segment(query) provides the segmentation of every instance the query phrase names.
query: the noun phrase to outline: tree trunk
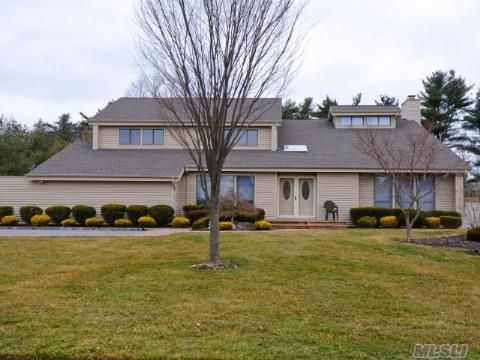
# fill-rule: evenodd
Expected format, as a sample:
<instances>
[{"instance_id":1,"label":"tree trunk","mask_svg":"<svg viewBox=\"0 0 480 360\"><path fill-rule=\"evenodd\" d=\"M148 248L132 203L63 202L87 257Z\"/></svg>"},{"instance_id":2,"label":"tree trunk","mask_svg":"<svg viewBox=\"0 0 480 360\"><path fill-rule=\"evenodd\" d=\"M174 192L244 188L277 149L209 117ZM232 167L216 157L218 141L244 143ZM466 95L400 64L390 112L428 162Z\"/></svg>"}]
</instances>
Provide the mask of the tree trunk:
<instances>
[{"instance_id":1,"label":"tree trunk","mask_svg":"<svg viewBox=\"0 0 480 360\"><path fill-rule=\"evenodd\" d=\"M220 263L220 248L219 244L220 240L219 231L219 215L218 196L214 195L211 200L209 205L210 219L210 229L209 252L209 262L215 264Z\"/></svg>"},{"instance_id":2,"label":"tree trunk","mask_svg":"<svg viewBox=\"0 0 480 360\"><path fill-rule=\"evenodd\" d=\"M410 221L410 215L408 210L406 211L404 211L405 220L406 234L406 239L409 243L411 241L412 237L412 232L413 222Z\"/></svg>"}]
</instances>

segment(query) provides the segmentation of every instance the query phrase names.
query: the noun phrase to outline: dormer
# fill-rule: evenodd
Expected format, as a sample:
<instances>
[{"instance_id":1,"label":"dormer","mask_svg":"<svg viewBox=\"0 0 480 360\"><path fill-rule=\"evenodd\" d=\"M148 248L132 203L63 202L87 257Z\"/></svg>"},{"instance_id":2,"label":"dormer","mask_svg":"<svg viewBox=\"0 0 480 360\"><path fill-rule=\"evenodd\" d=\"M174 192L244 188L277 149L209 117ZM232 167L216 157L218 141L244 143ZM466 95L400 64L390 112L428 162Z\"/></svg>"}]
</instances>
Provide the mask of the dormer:
<instances>
[{"instance_id":1,"label":"dormer","mask_svg":"<svg viewBox=\"0 0 480 360\"><path fill-rule=\"evenodd\" d=\"M337 106L331 106L329 113L329 120L333 122L335 128L343 129L380 128L396 128L396 121L401 115L401 109L397 106L358 105L339 105Z\"/></svg>"}]
</instances>

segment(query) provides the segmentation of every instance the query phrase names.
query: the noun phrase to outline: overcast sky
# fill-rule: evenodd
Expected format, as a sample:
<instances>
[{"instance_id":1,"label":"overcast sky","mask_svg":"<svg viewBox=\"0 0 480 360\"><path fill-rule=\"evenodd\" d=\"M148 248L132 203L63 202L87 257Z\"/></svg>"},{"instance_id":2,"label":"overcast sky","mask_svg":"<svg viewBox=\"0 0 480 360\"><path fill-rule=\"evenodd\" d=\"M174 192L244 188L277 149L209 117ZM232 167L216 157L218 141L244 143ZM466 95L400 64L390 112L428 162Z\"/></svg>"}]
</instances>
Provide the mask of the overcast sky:
<instances>
[{"instance_id":1,"label":"overcast sky","mask_svg":"<svg viewBox=\"0 0 480 360\"><path fill-rule=\"evenodd\" d=\"M358 92L364 93L364 104L371 103L380 93L404 99L408 94L417 94L421 89L421 79L436 69L446 70L453 68L470 82L480 86L480 0L327 0L312 0L308 8L308 21L319 20L310 32L310 42L297 76L284 95L297 101L309 95L319 102L327 93L343 104L349 104L353 95ZM138 72L133 41L133 0L0 0L0 113L12 116L23 123L31 124L39 118L52 122L62 113L71 113L76 121L80 110L90 116L110 100L122 96Z\"/></svg>"}]
</instances>

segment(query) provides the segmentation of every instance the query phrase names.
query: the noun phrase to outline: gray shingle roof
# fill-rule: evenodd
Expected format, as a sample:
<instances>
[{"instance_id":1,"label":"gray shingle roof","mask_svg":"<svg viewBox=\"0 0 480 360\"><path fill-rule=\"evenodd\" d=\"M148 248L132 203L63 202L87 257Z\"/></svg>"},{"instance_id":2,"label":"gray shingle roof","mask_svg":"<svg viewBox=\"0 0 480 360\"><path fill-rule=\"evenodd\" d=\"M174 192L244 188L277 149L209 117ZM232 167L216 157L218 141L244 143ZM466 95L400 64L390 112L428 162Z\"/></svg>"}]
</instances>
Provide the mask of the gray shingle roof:
<instances>
[{"instance_id":1,"label":"gray shingle roof","mask_svg":"<svg viewBox=\"0 0 480 360\"><path fill-rule=\"evenodd\" d=\"M372 170L379 169L375 162L358 151L354 146L358 143L357 130L343 129L335 129L332 123L326 120L284 120L279 130L279 150L275 152L264 150L235 150L228 157L225 166L232 168L261 169L285 168L290 169L308 168L315 169L359 169ZM179 149L144 149L92 150L90 142L76 142L37 167L27 175L32 176L74 176L107 177L175 177L180 175L184 167L194 165L185 150ZM432 169L445 170L464 170L466 165L457 155L443 144L436 164L432 164ZM401 133L411 129L418 131L426 131L415 122L399 118L396 129L381 129L376 131L393 132L394 138L404 141ZM283 145L307 145L308 149L307 153L283 152Z\"/></svg>"},{"instance_id":2,"label":"gray shingle roof","mask_svg":"<svg viewBox=\"0 0 480 360\"><path fill-rule=\"evenodd\" d=\"M387 106L367 105L337 105L332 107L331 105L330 110L332 114L339 113L365 114L372 113L383 113L387 114L400 113L400 107L391 105Z\"/></svg>"},{"instance_id":3,"label":"gray shingle roof","mask_svg":"<svg viewBox=\"0 0 480 360\"><path fill-rule=\"evenodd\" d=\"M173 99L132 98L122 97L110 103L102 110L89 119L89 123L120 123L143 122L149 122L174 121L176 118L169 109L172 106L177 114L182 118L187 118L183 115L185 108L182 99ZM281 99L275 98L263 98L257 100L253 107L255 111L249 116L248 121L255 121L259 123L276 123L281 121L282 113L281 111L282 107ZM246 106L252 105L253 99L246 99Z\"/></svg>"}]
</instances>

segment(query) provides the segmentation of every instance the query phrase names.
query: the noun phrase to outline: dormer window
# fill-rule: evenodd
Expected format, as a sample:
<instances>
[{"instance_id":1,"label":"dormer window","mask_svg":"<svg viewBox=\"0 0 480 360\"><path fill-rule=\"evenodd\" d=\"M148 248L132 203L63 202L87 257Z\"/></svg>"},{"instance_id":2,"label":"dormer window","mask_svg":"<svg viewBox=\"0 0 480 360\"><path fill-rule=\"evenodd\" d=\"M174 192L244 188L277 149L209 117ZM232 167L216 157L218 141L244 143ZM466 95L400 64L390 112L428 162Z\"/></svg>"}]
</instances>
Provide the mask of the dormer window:
<instances>
[{"instance_id":1,"label":"dormer window","mask_svg":"<svg viewBox=\"0 0 480 360\"><path fill-rule=\"evenodd\" d=\"M363 117L356 116L354 117L350 117L342 116L340 120L340 124L343 126L363 126L364 123L363 118Z\"/></svg>"},{"instance_id":2,"label":"dormer window","mask_svg":"<svg viewBox=\"0 0 480 360\"><path fill-rule=\"evenodd\" d=\"M258 144L258 130L256 129L247 129L245 130L240 130L240 134L238 144L240 146L257 146Z\"/></svg>"},{"instance_id":3,"label":"dormer window","mask_svg":"<svg viewBox=\"0 0 480 360\"><path fill-rule=\"evenodd\" d=\"M122 145L140 145L140 138L141 136L140 129L120 129L119 132L119 144Z\"/></svg>"},{"instance_id":4,"label":"dormer window","mask_svg":"<svg viewBox=\"0 0 480 360\"><path fill-rule=\"evenodd\" d=\"M143 145L163 145L164 143L164 130L162 129L144 129L143 132L143 140L142 138Z\"/></svg>"},{"instance_id":5,"label":"dormer window","mask_svg":"<svg viewBox=\"0 0 480 360\"><path fill-rule=\"evenodd\" d=\"M382 117L374 116L370 116L368 117L367 118L367 125L370 126L390 126L391 124L391 117L389 116L380 116Z\"/></svg>"}]
</instances>

